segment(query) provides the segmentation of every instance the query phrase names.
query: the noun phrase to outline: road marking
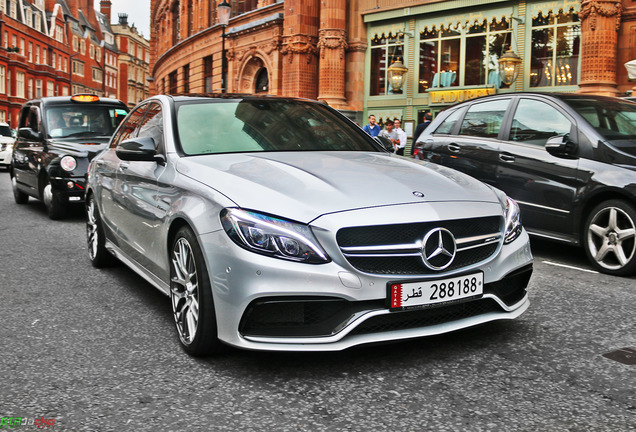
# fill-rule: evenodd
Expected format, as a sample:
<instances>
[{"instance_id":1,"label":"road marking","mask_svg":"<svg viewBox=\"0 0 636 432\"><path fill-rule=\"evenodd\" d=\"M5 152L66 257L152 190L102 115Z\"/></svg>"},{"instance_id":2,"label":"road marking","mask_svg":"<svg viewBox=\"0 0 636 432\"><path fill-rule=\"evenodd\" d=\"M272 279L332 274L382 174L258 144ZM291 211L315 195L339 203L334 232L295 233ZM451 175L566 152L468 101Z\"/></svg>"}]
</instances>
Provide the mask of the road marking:
<instances>
[{"instance_id":1,"label":"road marking","mask_svg":"<svg viewBox=\"0 0 636 432\"><path fill-rule=\"evenodd\" d=\"M581 271L586 272L597 274L600 272L592 270L562 264L552 262L548 261L541 261L545 264L572 269Z\"/></svg>"}]
</instances>

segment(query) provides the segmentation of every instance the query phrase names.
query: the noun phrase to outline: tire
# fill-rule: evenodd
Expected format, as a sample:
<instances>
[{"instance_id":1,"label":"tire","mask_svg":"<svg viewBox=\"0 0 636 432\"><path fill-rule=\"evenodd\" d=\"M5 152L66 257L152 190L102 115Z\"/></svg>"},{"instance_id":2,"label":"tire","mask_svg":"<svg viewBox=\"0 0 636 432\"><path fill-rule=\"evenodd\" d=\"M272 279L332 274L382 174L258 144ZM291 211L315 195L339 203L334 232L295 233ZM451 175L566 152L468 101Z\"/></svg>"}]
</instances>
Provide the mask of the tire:
<instances>
[{"instance_id":1,"label":"tire","mask_svg":"<svg viewBox=\"0 0 636 432\"><path fill-rule=\"evenodd\" d=\"M593 266L601 272L613 275L622 276L636 273L636 207L632 204L622 200L609 200L596 206L589 214L585 224L584 239L584 245L587 256Z\"/></svg>"},{"instance_id":2,"label":"tire","mask_svg":"<svg viewBox=\"0 0 636 432\"><path fill-rule=\"evenodd\" d=\"M17 181L15 175L11 175L11 180L14 198L16 203L19 204L25 204L29 201L29 196L25 193L19 190L17 185Z\"/></svg>"},{"instance_id":3,"label":"tire","mask_svg":"<svg viewBox=\"0 0 636 432\"><path fill-rule=\"evenodd\" d=\"M91 262L94 267L99 268L107 267L112 265L116 262L116 258L105 248L105 235L100 215L94 198L91 194L88 199L86 204L87 216L86 230L88 251Z\"/></svg>"},{"instance_id":4,"label":"tire","mask_svg":"<svg viewBox=\"0 0 636 432\"><path fill-rule=\"evenodd\" d=\"M49 218L53 220L58 220L65 217L67 210L67 201L63 198L53 189L49 178L46 176L41 195L46 208Z\"/></svg>"},{"instance_id":5,"label":"tire","mask_svg":"<svg viewBox=\"0 0 636 432\"><path fill-rule=\"evenodd\" d=\"M221 351L221 344L218 340L216 318L210 281L203 254L193 231L187 227L182 227L177 232L172 243L170 251L170 296L175 324L180 341L185 351L194 356L206 356Z\"/></svg>"}]
</instances>

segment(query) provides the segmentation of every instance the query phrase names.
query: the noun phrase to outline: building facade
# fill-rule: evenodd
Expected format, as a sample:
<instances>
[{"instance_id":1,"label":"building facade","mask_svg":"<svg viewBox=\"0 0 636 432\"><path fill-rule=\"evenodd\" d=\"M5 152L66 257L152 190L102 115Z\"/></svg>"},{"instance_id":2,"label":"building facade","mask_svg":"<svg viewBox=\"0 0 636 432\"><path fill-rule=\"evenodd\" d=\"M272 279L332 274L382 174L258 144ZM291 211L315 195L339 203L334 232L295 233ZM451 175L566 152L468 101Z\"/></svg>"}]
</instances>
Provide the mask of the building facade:
<instances>
[{"instance_id":1,"label":"building facade","mask_svg":"<svg viewBox=\"0 0 636 432\"><path fill-rule=\"evenodd\" d=\"M123 101L132 107L149 96L149 77L150 45L149 41L139 34L137 29L132 25L128 25L128 18L127 14L119 14L119 19L118 23L111 26L119 53L117 59L117 67L119 75L117 98ZM108 12L110 15L110 0L102 0L101 5L102 13L105 13L104 5L108 4Z\"/></svg>"},{"instance_id":2,"label":"building facade","mask_svg":"<svg viewBox=\"0 0 636 432\"><path fill-rule=\"evenodd\" d=\"M455 102L485 94L530 90L546 92L585 92L609 95L620 95L631 89L623 63L636 58L636 7L632 1L574 0L538 1L471 0L427 1L401 0L272 0L230 1L233 13L225 30L217 21L217 0L151 0L151 74L154 80L153 93L221 92L222 88L222 50L224 38L227 61L227 92L262 93L323 99L362 123L371 112L379 119L402 117L409 129L419 122L425 111L437 111ZM499 71L499 60L510 49L521 58L517 77L511 84L505 84ZM387 69L398 61L406 67L401 88L394 88Z\"/></svg>"}]
</instances>

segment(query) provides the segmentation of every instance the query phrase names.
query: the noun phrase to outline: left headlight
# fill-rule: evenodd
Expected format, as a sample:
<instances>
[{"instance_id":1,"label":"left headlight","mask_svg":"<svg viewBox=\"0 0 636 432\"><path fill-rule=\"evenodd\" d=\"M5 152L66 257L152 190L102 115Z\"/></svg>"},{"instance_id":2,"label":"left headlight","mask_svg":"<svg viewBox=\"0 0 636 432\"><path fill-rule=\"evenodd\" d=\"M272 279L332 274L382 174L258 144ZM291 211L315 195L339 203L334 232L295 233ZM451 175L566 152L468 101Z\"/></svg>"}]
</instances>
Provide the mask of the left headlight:
<instances>
[{"instance_id":1,"label":"left headlight","mask_svg":"<svg viewBox=\"0 0 636 432\"><path fill-rule=\"evenodd\" d=\"M64 171L72 171L77 167L77 163L76 159L71 156L65 156L61 159L60 164L60 165Z\"/></svg>"},{"instance_id":2,"label":"left headlight","mask_svg":"<svg viewBox=\"0 0 636 432\"><path fill-rule=\"evenodd\" d=\"M504 236L504 244L510 243L521 235L522 227L520 215L520 209L518 205L515 201L508 197L506 197L505 220L506 228Z\"/></svg>"},{"instance_id":3,"label":"left headlight","mask_svg":"<svg viewBox=\"0 0 636 432\"><path fill-rule=\"evenodd\" d=\"M255 212L232 208L227 208L221 214L221 222L228 236L238 245L253 252L277 258L314 264L325 263L331 261L326 253L319 245L308 225L290 221Z\"/></svg>"}]
</instances>

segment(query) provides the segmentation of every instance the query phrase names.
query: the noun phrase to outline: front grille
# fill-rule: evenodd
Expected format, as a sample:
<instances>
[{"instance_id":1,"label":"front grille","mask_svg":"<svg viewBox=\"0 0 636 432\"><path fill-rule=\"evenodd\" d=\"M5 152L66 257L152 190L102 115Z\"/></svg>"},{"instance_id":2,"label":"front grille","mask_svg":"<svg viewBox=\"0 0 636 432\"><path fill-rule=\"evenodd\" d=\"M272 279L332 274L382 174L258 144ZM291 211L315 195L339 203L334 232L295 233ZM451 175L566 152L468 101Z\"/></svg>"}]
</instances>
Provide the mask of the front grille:
<instances>
[{"instance_id":1,"label":"front grille","mask_svg":"<svg viewBox=\"0 0 636 432\"><path fill-rule=\"evenodd\" d=\"M501 312L499 305L492 299L483 299L475 301L456 304L438 308L431 308L413 311L406 311L376 316L369 319L357 327L350 333L351 335L377 333L400 330L419 328L436 325L481 315L492 312Z\"/></svg>"},{"instance_id":2,"label":"front grille","mask_svg":"<svg viewBox=\"0 0 636 432\"><path fill-rule=\"evenodd\" d=\"M444 228L451 232L457 241L457 253L451 265L443 270L450 271L476 264L488 259L496 253L501 243L503 219L498 216L488 217L417 223L344 228L338 231L336 239L343 254L351 265L362 272L373 274L386 274L405 275L430 274L435 272L426 266L422 258L422 242L427 233L436 228Z\"/></svg>"}]
</instances>

